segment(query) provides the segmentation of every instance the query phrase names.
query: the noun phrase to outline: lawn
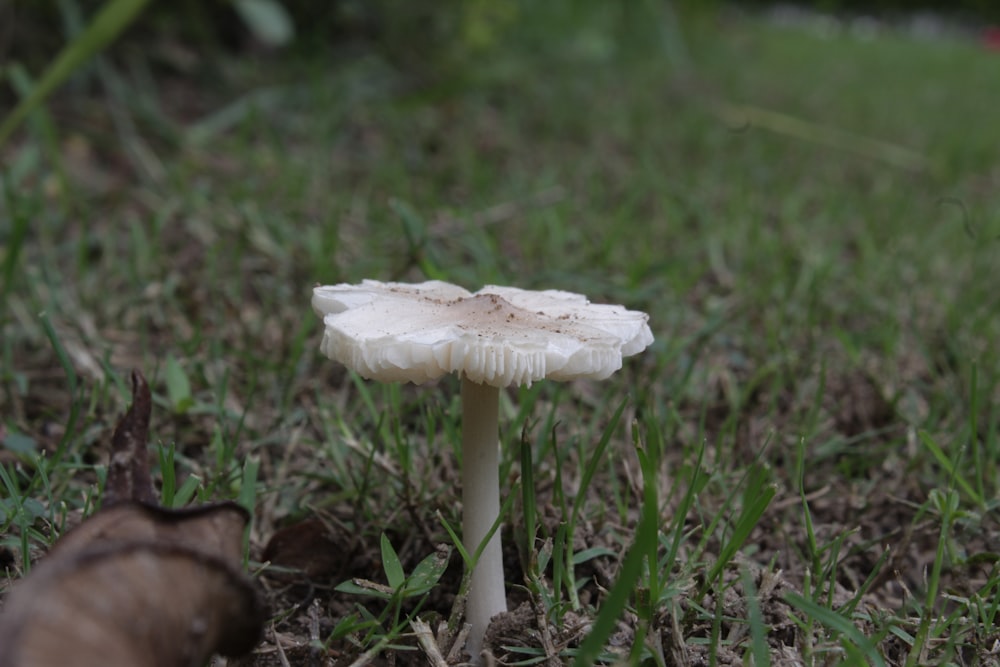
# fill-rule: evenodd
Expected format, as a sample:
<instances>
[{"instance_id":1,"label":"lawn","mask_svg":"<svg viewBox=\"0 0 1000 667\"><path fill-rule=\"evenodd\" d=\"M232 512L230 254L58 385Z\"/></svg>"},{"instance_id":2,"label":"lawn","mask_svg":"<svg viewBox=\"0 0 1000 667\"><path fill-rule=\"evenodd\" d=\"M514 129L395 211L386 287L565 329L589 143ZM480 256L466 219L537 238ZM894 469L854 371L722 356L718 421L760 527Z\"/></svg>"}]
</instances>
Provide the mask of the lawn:
<instances>
[{"instance_id":1,"label":"lawn","mask_svg":"<svg viewBox=\"0 0 1000 667\"><path fill-rule=\"evenodd\" d=\"M928 39L896 28L816 30L719 8L651 17L596 9L560 26L560 15L522 16L455 81L416 86L399 63L366 53L200 55L188 69L164 66L156 43L137 56L135 41L93 63L0 149L0 473L0 596L63 532L100 506L112 430L131 400L129 372L140 369L154 391L151 439L157 488L167 507L234 498L252 512L246 564L269 600L271 619L256 652L238 664L429 664L428 641L453 663L464 566L451 532L461 527L459 381L453 377L423 386L369 383L318 353L323 326L309 305L313 285L376 279L568 290L647 313L656 342L606 381L544 382L500 393L501 491L509 615L494 623L486 641L502 664L946 664L990 664L998 660L1000 421L1000 132L999 55L959 30ZM428 586L398 583L421 563L435 563ZM9 67L13 87L28 84Z\"/></svg>"}]
</instances>

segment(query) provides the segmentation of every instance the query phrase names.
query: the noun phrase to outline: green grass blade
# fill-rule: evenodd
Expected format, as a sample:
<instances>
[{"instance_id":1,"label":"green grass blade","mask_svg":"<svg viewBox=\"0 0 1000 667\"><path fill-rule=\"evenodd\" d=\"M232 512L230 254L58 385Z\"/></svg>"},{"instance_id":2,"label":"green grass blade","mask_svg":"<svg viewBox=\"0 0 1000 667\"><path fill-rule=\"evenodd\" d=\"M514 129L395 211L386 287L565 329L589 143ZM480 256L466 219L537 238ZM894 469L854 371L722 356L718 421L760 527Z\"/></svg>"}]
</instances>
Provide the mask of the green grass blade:
<instances>
[{"instance_id":1,"label":"green grass blade","mask_svg":"<svg viewBox=\"0 0 1000 667\"><path fill-rule=\"evenodd\" d=\"M173 495L171 506L177 508L183 507L189 503L197 491L202 481L197 475L189 475L176 490Z\"/></svg>"},{"instance_id":2,"label":"green grass blade","mask_svg":"<svg viewBox=\"0 0 1000 667\"><path fill-rule=\"evenodd\" d=\"M62 460L75 432L75 428L80 412L80 405L77 399L77 391L79 384L78 377L72 362L55 329L46 313L41 313L40 320L44 331L55 353L61 368L66 376L69 393L72 398L70 409L64 432L57 446L54 454L48 459L47 467L50 474Z\"/></svg>"},{"instance_id":3,"label":"green grass blade","mask_svg":"<svg viewBox=\"0 0 1000 667\"><path fill-rule=\"evenodd\" d=\"M820 557L820 552L805 487L805 480L806 460L808 455L805 438L800 437L797 444L796 475L799 497L801 504L808 551L808 556L811 560L813 571L819 573L822 568Z\"/></svg>"},{"instance_id":4,"label":"green grass blade","mask_svg":"<svg viewBox=\"0 0 1000 667\"><path fill-rule=\"evenodd\" d=\"M762 468L757 465L748 477L746 490L744 494L744 505L733 527L732 533L722 549L718 558L706 578L706 582L711 582L716 580L748 537L775 495L777 488L774 484L765 482L766 473Z\"/></svg>"},{"instance_id":5,"label":"green grass blade","mask_svg":"<svg viewBox=\"0 0 1000 667\"><path fill-rule=\"evenodd\" d=\"M969 388L969 437L971 444L973 463L975 473L976 493L974 497L978 499L979 510L985 509L986 493L984 479L985 470L978 432L978 414L979 410L977 364L973 363L970 371Z\"/></svg>"},{"instance_id":6,"label":"green grass blade","mask_svg":"<svg viewBox=\"0 0 1000 667\"><path fill-rule=\"evenodd\" d=\"M751 641L750 651L754 667L770 667L770 650L767 641L767 631L753 578L748 568L744 566L741 570L741 580L745 597L747 601L747 610Z\"/></svg>"},{"instance_id":7,"label":"green grass blade","mask_svg":"<svg viewBox=\"0 0 1000 667\"><path fill-rule=\"evenodd\" d=\"M23 572L29 573L31 568L30 551L28 537L30 525L27 518L24 506L26 501L25 495L16 482L15 474L11 474L5 464L0 463L0 481L7 492L5 502L0 505L1 514L5 514L4 523L8 520L17 523L19 529L21 544L20 544Z\"/></svg>"},{"instance_id":8,"label":"green grass blade","mask_svg":"<svg viewBox=\"0 0 1000 667\"><path fill-rule=\"evenodd\" d=\"M658 529L658 508L648 506L644 504L639 524L636 531L634 543L623 560L617 581L612 587L600 608L593 624L591 631L581 644L573 663L574 667L585 667L593 665L617 625L618 620L628 604L630 598L644 570L644 563L650 550L656 548Z\"/></svg>"},{"instance_id":9,"label":"green grass blade","mask_svg":"<svg viewBox=\"0 0 1000 667\"><path fill-rule=\"evenodd\" d=\"M391 543L385 533L382 533L380 540L382 566L387 579L388 585L395 590L399 590L405 582L406 577L403 567L399 558Z\"/></svg>"},{"instance_id":10,"label":"green grass blade","mask_svg":"<svg viewBox=\"0 0 1000 667\"><path fill-rule=\"evenodd\" d=\"M448 534L467 568L471 569L480 556L483 550L492 538L509 512L515 497L512 493L501 504L498 515L491 527L473 553L469 553L458 533L445 518L441 512L437 511L435 515Z\"/></svg>"},{"instance_id":11,"label":"green grass blade","mask_svg":"<svg viewBox=\"0 0 1000 667\"><path fill-rule=\"evenodd\" d=\"M537 528L537 511L534 476L531 446L527 441L527 434L523 431L520 447L522 510L525 529L525 553L528 560L535 561L535 543ZM532 572L536 562L524 563L525 571Z\"/></svg>"},{"instance_id":12,"label":"green grass blade","mask_svg":"<svg viewBox=\"0 0 1000 667\"><path fill-rule=\"evenodd\" d=\"M706 444L702 439L696 459L691 469L690 480L684 495L677 509L671 527L670 536L670 542L666 555L661 561L659 567L666 581L672 571L684 539L685 523L698 492L702 489L708 476L703 467Z\"/></svg>"},{"instance_id":13,"label":"green grass blade","mask_svg":"<svg viewBox=\"0 0 1000 667\"><path fill-rule=\"evenodd\" d=\"M948 456L933 438L930 434L922 430L918 432L920 440L931 453L940 466L945 470L949 479L954 481L968 497L973 499L978 505L982 506L984 501L969 482L960 473L956 465Z\"/></svg>"},{"instance_id":14,"label":"green grass blade","mask_svg":"<svg viewBox=\"0 0 1000 667\"><path fill-rule=\"evenodd\" d=\"M628 397L624 397L621 401L603 432L601 437L590 458L581 478L579 488L584 489L588 488L599 466L604 463L604 455L628 401ZM586 493L579 493L574 500L570 522L571 526L575 525L586 497Z\"/></svg>"},{"instance_id":15,"label":"green grass blade","mask_svg":"<svg viewBox=\"0 0 1000 667\"><path fill-rule=\"evenodd\" d=\"M886 663L873 643L846 617L796 593L789 593L784 597L787 603L819 622L824 626L842 635L846 641L860 649L867 658L870 664L876 667L886 667Z\"/></svg>"},{"instance_id":16,"label":"green grass blade","mask_svg":"<svg viewBox=\"0 0 1000 667\"><path fill-rule=\"evenodd\" d=\"M100 11L85 31L70 43L56 56L30 94L19 103L0 125L0 146L2 146L21 122L59 86L85 63L90 58L118 36L135 18L149 0L110 0Z\"/></svg>"},{"instance_id":17,"label":"green grass blade","mask_svg":"<svg viewBox=\"0 0 1000 667\"><path fill-rule=\"evenodd\" d=\"M932 171L937 167L928 157L909 148L875 138L858 134L836 127L813 122L768 109L746 105L733 105L725 104L715 110L721 119L735 127L750 126L767 130L776 134L822 145L832 148L854 153L867 158L881 161L893 167L915 172Z\"/></svg>"},{"instance_id":18,"label":"green grass blade","mask_svg":"<svg viewBox=\"0 0 1000 667\"><path fill-rule=\"evenodd\" d=\"M4 197L8 213L11 219L11 229L4 245L3 263L0 272L2 276L2 285L0 285L0 310L6 311L6 303L15 275L30 223L30 218L18 205L9 179L3 178Z\"/></svg>"},{"instance_id":19,"label":"green grass blade","mask_svg":"<svg viewBox=\"0 0 1000 667\"><path fill-rule=\"evenodd\" d=\"M405 589L407 597L426 594L437 584L447 567L451 549L446 546L444 549L440 549L422 559L415 567L407 579Z\"/></svg>"},{"instance_id":20,"label":"green grass blade","mask_svg":"<svg viewBox=\"0 0 1000 667\"><path fill-rule=\"evenodd\" d=\"M252 522L255 515L257 503L257 484L260 468L260 459L255 456L249 456L244 462L237 502L249 512L251 517L251 524L248 524L244 532L243 546L244 554L244 566L249 558L249 542Z\"/></svg>"},{"instance_id":21,"label":"green grass blade","mask_svg":"<svg viewBox=\"0 0 1000 667\"><path fill-rule=\"evenodd\" d=\"M42 147L45 155L54 170L54 175L58 183L58 191L66 204L72 201L75 195L72 184L67 174L64 154L55 122L44 108L36 107L31 112L28 119L34 139L38 140ZM35 85L25 68L18 63L12 63L8 69L11 84L20 99L26 99L34 89Z\"/></svg>"},{"instance_id":22,"label":"green grass blade","mask_svg":"<svg viewBox=\"0 0 1000 667\"><path fill-rule=\"evenodd\" d=\"M178 415L186 413L194 404L194 400L191 389L190 382L185 372L175 357L170 354L165 361L164 373L169 403L173 412Z\"/></svg>"},{"instance_id":23,"label":"green grass blade","mask_svg":"<svg viewBox=\"0 0 1000 667\"><path fill-rule=\"evenodd\" d=\"M659 544L659 537L658 532L656 538L646 544L647 550L646 555L648 584L644 604L637 604L637 610L640 618L647 623L651 623L655 612L656 602L659 598L660 584L657 551ZM654 512L658 515L655 523L659 524L659 503L657 489L657 462L650 456L648 451L640 448L637 452L643 476L643 506L647 508L649 512ZM633 431L638 432L637 424Z\"/></svg>"},{"instance_id":24,"label":"green grass blade","mask_svg":"<svg viewBox=\"0 0 1000 667\"><path fill-rule=\"evenodd\" d=\"M930 639L930 628L932 620L936 617L935 607L941 582L941 576L946 554L946 549L955 515L958 511L960 502L957 492L953 488L942 492L934 488L930 493L930 503L938 508L941 518L938 543L930 574L927 579L924 606L919 627L911 650L905 664L909 667L926 662L925 652Z\"/></svg>"},{"instance_id":25,"label":"green grass blade","mask_svg":"<svg viewBox=\"0 0 1000 667\"><path fill-rule=\"evenodd\" d=\"M166 446L161 446L157 448L158 461L161 477L161 504L165 507L174 507L174 498L176 491L175 450L173 443Z\"/></svg>"}]
</instances>

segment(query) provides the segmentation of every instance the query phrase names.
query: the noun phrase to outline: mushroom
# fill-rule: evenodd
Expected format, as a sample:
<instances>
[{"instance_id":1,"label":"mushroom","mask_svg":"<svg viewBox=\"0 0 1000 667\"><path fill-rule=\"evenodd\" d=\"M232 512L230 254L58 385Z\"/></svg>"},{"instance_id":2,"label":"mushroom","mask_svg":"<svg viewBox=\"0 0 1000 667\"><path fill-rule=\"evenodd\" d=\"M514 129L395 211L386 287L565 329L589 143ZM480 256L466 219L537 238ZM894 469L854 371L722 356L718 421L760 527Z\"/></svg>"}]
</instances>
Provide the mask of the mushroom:
<instances>
[{"instance_id":1,"label":"mushroom","mask_svg":"<svg viewBox=\"0 0 1000 667\"><path fill-rule=\"evenodd\" d=\"M489 285L474 293L440 280L410 284L365 280L360 285L343 284L315 287L312 302L314 310L323 317L325 328L320 351L370 380L423 383L453 372L461 376L463 542L470 555L477 551L499 514L498 431L499 388L515 385L528 385L537 380L605 379L621 367L622 358L642 351L653 341L646 314L615 305L593 305L582 295L558 290L534 291ZM484 547L473 569L465 611L471 628L466 649L477 661L490 618L506 610L500 536L498 531Z\"/></svg>"}]
</instances>

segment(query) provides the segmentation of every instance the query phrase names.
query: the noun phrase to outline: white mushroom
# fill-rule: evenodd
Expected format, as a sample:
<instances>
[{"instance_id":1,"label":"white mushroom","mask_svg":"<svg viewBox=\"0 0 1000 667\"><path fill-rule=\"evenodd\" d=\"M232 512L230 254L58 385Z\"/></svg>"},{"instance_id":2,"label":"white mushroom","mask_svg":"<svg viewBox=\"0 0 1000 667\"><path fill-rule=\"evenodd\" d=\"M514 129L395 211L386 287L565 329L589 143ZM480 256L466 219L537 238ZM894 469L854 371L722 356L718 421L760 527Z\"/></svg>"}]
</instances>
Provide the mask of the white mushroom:
<instances>
[{"instance_id":1,"label":"white mushroom","mask_svg":"<svg viewBox=\"0 0 1000 667\"><path fill-rule=\"evenodd\" d=\"M557 290L533 291L488 285L474 294L460 287L439 281L411 284L365 281L359 285L316 286L311 304L326 324L320 351L370 380L423 383L450 373L458 373L462 381L463 542L470 554L475 552L497 518L499 510L498 441L499 388L514 385L528 385L537 380L605 379L621 367L623 357L643 351L653 340L646 314L619 306L591 304L583 295ZM466 607L467 619L473 625L466 648L476 661L490 618L506 610L500 539L498 531L484 548L474 568Z\"/></svg>"}]
</instances>

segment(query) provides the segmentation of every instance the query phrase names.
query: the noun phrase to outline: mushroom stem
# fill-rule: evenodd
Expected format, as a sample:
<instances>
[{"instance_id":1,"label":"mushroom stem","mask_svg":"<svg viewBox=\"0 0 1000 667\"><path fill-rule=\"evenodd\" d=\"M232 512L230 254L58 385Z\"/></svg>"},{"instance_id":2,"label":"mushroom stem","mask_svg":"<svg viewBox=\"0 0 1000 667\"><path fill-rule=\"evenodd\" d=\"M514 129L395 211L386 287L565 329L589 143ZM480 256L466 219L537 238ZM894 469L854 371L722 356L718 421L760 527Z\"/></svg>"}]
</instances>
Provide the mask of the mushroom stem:
<instances>
[{"instance_id":1,"label":"mushroom stem","mask_svg":"<svg viewBox=\"0 0 1000 667\"><path fill-rule=\"evenodd\" d=\"M462 401L463 501L463 539L466 550L473 555L499 515L498 419L499 403L499 388L485 384L478 384L463 376L461 392ZM505 593L500 534L498 530L483 549L473 570L466 606L466 616L471 628L466 647L474 662L478 662L485 632L491 618L507 610Z\"/></svg>"}]
</instances>

